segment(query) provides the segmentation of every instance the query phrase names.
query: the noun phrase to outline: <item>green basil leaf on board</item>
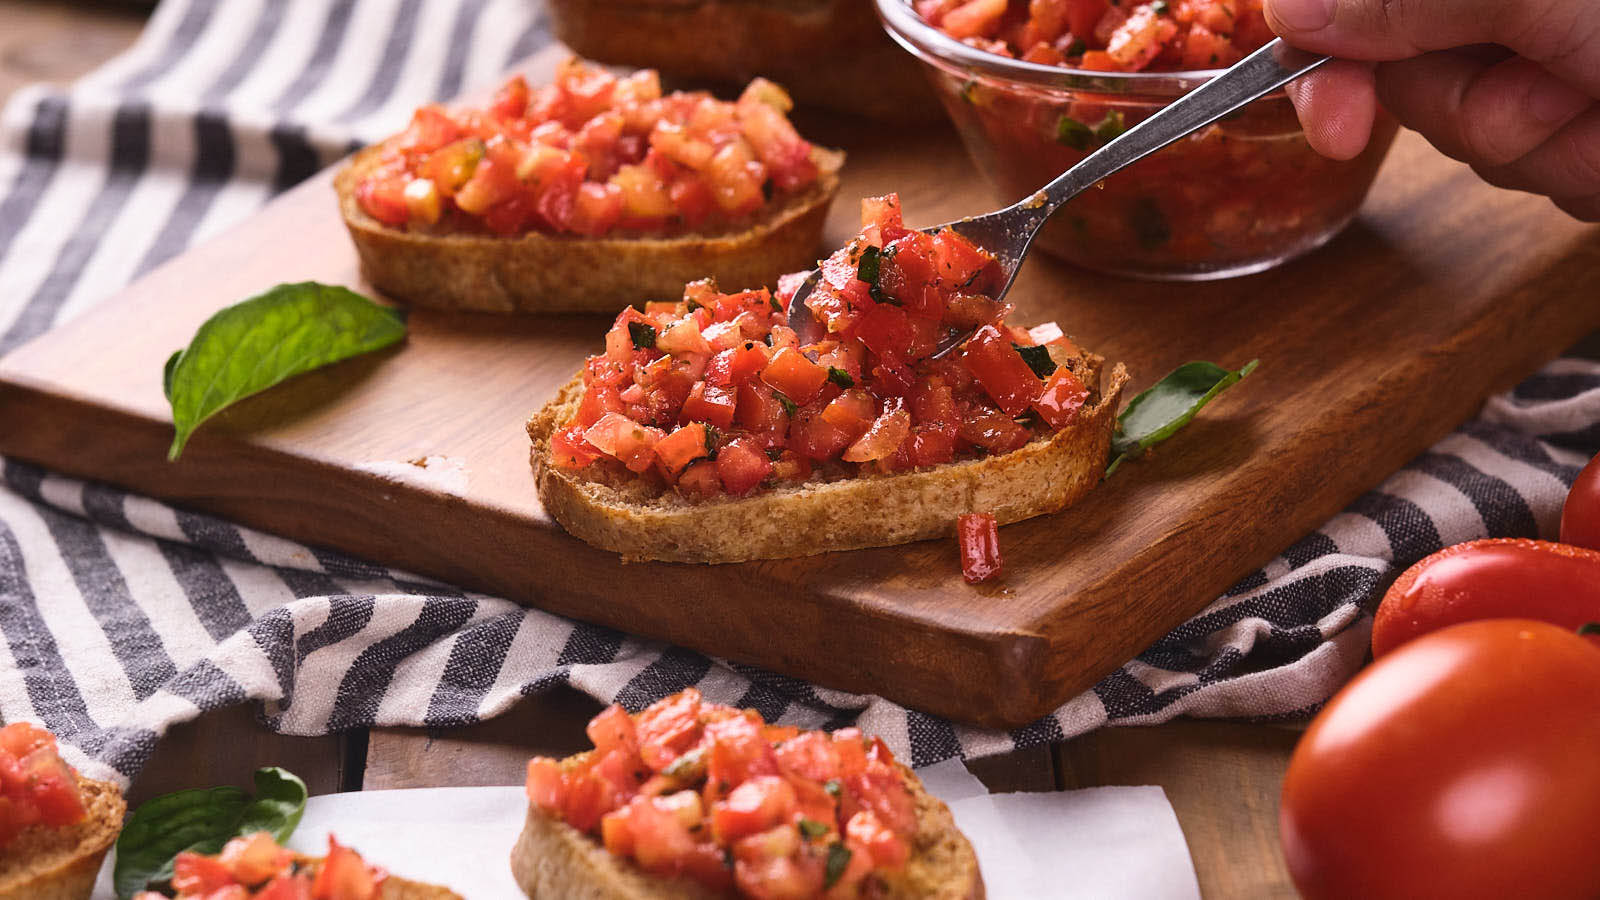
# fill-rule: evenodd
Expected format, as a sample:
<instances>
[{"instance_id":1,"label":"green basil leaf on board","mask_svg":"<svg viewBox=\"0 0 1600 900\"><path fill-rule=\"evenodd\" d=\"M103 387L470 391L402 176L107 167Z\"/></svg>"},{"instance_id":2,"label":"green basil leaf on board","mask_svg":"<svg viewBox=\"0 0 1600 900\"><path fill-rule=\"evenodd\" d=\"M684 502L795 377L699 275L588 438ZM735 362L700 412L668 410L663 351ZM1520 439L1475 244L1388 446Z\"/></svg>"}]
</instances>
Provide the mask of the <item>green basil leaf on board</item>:
<instances>
[{"instance_id":1,"label":"green basil leaf on board","mask_svg":"<svg viewBox=\"0 0 1600 900\"><path fill-rule=\"evenodd\" d=\"M117 842L112 885L118 897L127 900L139 892L171 881L175 856L185 851L216 855L231 838L264 830L280 842L287 840L302 818L308 789L299 778L280 768L263 768L254 773L256 796L232 786L187 790L156 797L138 806L127 820Z\"/></svg>"},{"instance_id":2,"label":"green basil leaf on board","mask_svg":"<svg viewBox=\"0 0 1600 900\"><path fill-rule=\"evenodd\" d=\"M1190 422L1200 410L1228 388L1255 370L1260 360L1252 360L1239 370L1231 371L1210 362L1200 361L1186 363L1134 398L1119 417L1119 429L1111 444L1112 460L1106 471L1108 478L1126 460L1137 458L1151 447L1169 438Z\"/></svg>"},{"instance_id":3,"label":"green basil leaf on board","mask_svg":"<svg viewBox=\"0 0 1600 900\"><path fill-rule=\"evenodd\" d=\"M403 316L398 310L381 306L345 288L308 282L280 285L260 295L220 310L200 326L189 346L167 360L163 375L165 391L172 408L175 433L168 460L177 460L190 436L205 420L230 405L299 374L396 343L407 334Z\"/></svg>"}]
</instances>

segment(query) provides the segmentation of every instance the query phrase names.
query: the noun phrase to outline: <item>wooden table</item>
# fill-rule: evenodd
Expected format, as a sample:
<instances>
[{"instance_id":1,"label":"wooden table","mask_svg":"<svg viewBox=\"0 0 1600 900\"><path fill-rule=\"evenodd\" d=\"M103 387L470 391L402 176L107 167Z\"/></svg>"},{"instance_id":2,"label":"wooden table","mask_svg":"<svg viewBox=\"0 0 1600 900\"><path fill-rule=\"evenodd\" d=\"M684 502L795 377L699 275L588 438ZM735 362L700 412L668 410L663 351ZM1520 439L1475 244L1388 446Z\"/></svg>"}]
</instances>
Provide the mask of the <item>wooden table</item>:
<instances>
[{"instance_id":1,"label":"wooden table","mask_svg":"<svg viewBox=\"0 0 1600 900\"><path fill-rule=\"evenodd\" d=\"M1277 844L1277 797L1282 773L1297 736L1296 728L1191 720L1150 727L1105 729L1052 748L1039 748L976 761L970 767L993 791L1044 790L1118 784L1163 786L1187 838L1203 893L1208 897L1294 897ZM250 773L260 765L281 765L303 776L314 793L348 790L520 783L529 754L562 755L585 748L583 725L600 705L574 690L563 688L527 700L501 718L476 726L451 730L377 729L309 739L280 736L259 725L251 708L235 708L209 714L170 731L130 794L133 802L176 789L225 783L248 785ZM25 82L70 80L124 48L136 37L147 11L135 4L0 0L0 103ZM1600 334L1583 342L1581 351L1600 359Z\"/></svg>"}]
</instances>

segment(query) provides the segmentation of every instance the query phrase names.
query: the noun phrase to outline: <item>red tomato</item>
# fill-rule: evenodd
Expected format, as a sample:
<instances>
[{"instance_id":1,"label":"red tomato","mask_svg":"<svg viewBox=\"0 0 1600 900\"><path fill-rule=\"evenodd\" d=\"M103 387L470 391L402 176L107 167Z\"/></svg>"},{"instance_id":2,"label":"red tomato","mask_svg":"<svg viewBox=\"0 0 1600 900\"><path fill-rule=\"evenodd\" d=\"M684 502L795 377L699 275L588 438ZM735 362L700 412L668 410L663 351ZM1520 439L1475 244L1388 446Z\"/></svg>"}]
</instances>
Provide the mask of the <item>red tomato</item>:
<instances>
[{"instance_id":1,"label":"red tomato","mask_svg":"<svg viewBox=\"0 0 1600 900\"><path fill-rule=\"evenodd\" d=\"M330 835L328 853L312 885L312 893L315 900L374 900L378 895L378 879L355 851L341 845Z\"/></svg>"},{"instance_id":2,"label":"red tomato","mask_svg":"<svg viewBox=\"0 0 1600 900\"><path fill-rule=\"evenodd\" d=\"M1587 464L1573 484L1563 508L1560 530L1560 539L1562 543L1600 550L1600 454Z\"/></svg>"},{"instance_id":3,"label":"red tomato","mask_svg":"<svg viewBox=\"0 0 1600 900\"><path fill-rule=\"evenodd\" d=\"M602 455L584 436L585 427L579 424L558 431L551 437L551 455L556 466L560 468L573 469L580 469L586 466Z\"/></svg>"},{"instance_id":4,"label":"red tomato","mask_svg":"<svg viewBox=\"0 0 1600 900\"><path fill-rule=\"evenodd\" d=\"M216 858L186 851L178 854L174 861L172 888L181 894L204 895L236 883L234 876L226 864Z\"/></svg>"},{"instance_id":5,"label":"red tomato","mask_svg":"<svg viewBox=\"0 0 1600 900\"><path fill-rule=\"evenodd\" d=\"M304 873L292 876L280 876L255 894L253 900L314 900L312 890L312 878L308 875ZM158 898L162 895L151 895Z\"/></svg>"},{"instance_id":6,"label":"red tomato","mask_svg":"<svg viewBox=\"0 0 1600 900\"><path fill-rule=\"evenodd\" d=\"M1000 574L1002 567L996 517L989 513L969 513L958 516L957 529L964 579L970 583L978 583Z\"/></svg>"},{"instance_id":7,"label":"red tomato","mask_svg":"<svg viewBox=\"0 0 1600 900\"><path fill-rule=\"evenodd\" d=\"M553 813L560 811L564 805L565 789L562 771L558 761L544 757L533 757L528 761L525 787L525 791L532 805Z\"/></svg>"},{"instance_id":8,"label":"red tomato","mask_svg":"<svg viewBox=\"0 0 1600 900\"><path fill-rule=\"evenodd\" d=\"M761 775L739 784L724 800L717 801L713 806L712 817L713 834L720 843L731 843L742 837L768 829L789 820L796 808L797 798L793 787L782 778L774 775Z\"/></svg>"},{"instance_id":9,"label":"red tomato","mask_svg":"<svg viewBox=\"0 0 1600 900\"><path fill-rule=\"evenodd\" d=\"M1421 638L1376 661L1330 701L1297 745L1285 778L1280 809L1280 830L1285 856L1295 884L1305 898L1507 898L1593 898L1600 883L1600 855L1593 853L1594 826L1600 815L1600 650L1563 628L1531 620L1503 619L1459 624Z\"/></svg>"},{"instance_id":10,"label":"red tomato","mask_svg":"<svg viewBox=\"0 0 1600 900\"><path fill-rule=\"evenodd\" d=\"M696 382L680 411L679 422L703 422L725 430L732 426L737 406L737 395L733 388L726 386L715 386L706 381Z\"/></svg>"},{"instance_id":11,"label":"red tomato","mask_svg":"<svg viewBox=\"0 0 1600 900\"><path fill-rule=\"evenodd\" d=\"M1065 367L1058 367L1047 379L1041 394L1034 404L1034 408L1052 428L1061 429L1075 422L1081 409L1090 392L1080 379Z\"/></svg>"},{"instance_id":12,"label":"red tomato","mask_svg":"<svg viewBox=\"0 0 1600 900\"><path fill-rule=\"evenodd\" d=\"M737 438L720 448L715 463L724 489L731 495L740 496L761 485L772 472L773 466L766 453L753 438Z\"/></svg>"},{"instance_id":13,"label":"red tomato","mask_svg":"<svg viewBox=\"0 0 1600 900\"><path fill-rule=\"evenodd\" d=\"M699 717L701 706L701 694L697 689L690 688L653 704L638 715L636 725L641 755L654 772L663 770L699 740L701 729Z\"/></svg>"},{"instance_id":14,"label":"red tomato","mask_svg":"<svg viewBox=\"0 0 1600 900\"><path fill-rule=\"evenodd\" d=\"M656 444L654 450L658 463L669 477L676 477L688 464L696 459L709 456L706 427L697 422L680 427Z\"/></svg>"},{"instance_id":15,"label":"red tomato","mask_svg":"<svg viewBox=\"0 0 1600 900\"><path fill-rule=\"evenodd\" d=\"M762 380L797 404L804 405L814 400L828 379L828 372L794 349L786 348L774 355L762 373Z\"/></svg>"},{"instance_id":16,"label":"red tomato","mask_svg":"<svg viewBox=\"0 0 1600 900\"><path fill-rule=\"evenodd\" d=\"M1043 383L1014 347L1009 335L992 325L987 325L978 330L967 343L962 352L962 362L985 391L1006 415L1014 417L1022 414L1043 392Z\"/></svg>"},{"instance_id":17,"label":"red tomato","mask_svg":"<svg viewBox=\"0 0 1600 900\"><path fill-rule=\"evenodd\" d=\"M719 495L724 491L716 464L712 461L707 460L692 464L680 475L675 487L679 494L692 500L708 499Z\"/></svg>"},{"instance_id":18,"label":"red tomato","mask_svg":"<svg viewBox=\"0 0 1600 900\"><path fill-rule=\"evenodd\" d=\"M1376 612L1372 636L1373 655L1379 657L1422 635L1456 623L1477 619L1514 617L1537 619L1572 629L1600 619L1600 552L1556 543L1523 539L1486 539L1451 546L1420 561L1404 572L1386 593Z\"/></svg>"}]
</instances>

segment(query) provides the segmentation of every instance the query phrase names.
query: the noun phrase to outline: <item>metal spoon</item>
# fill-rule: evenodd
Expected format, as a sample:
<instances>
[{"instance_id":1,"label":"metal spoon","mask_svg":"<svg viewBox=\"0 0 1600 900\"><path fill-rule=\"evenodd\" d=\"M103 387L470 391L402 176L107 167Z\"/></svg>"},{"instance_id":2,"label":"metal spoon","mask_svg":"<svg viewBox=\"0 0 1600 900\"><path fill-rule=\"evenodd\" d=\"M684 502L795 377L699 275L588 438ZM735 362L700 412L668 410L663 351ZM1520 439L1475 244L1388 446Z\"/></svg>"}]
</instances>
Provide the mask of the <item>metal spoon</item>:
<instances>
[{"instance_id":1,"label":"metal spoon","mask_svg":"<svg viewBox=\"0 0 1600 900\"><path fill-rule=\"evenodd\" d=\"M925 233L934 234L947 227L995 255L1006 277L996 299L1005 297L1032 242L1047 219L1070 199L1108 176L1179 139L1206 126L1327 62L1330 57L1309 55L1274 39L1236 64L1099 148L1035 193L1005 209L924 229ZM812 271L797 291L789 307L789 327L797 331L802 345L820 340L826 332L804 303L820 279L820 269ZM932 356L941 357L970 338L972 329L947 336Z\"/></svg>"}]
</instances>

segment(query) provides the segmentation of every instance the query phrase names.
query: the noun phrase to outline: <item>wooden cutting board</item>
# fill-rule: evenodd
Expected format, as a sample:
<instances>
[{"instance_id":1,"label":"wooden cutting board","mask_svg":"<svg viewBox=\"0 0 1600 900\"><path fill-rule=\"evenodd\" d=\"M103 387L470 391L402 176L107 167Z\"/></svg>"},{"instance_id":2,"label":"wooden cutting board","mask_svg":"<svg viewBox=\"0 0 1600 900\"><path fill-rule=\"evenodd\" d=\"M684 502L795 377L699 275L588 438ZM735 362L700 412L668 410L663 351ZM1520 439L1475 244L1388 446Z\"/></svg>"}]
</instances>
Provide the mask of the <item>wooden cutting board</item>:
<instances>
[{"instance_id":1,"label":"wooden cutting board","mask_svg":"<svg viewBox=\"0 0 1600 900\"><path fill-rule=\"evenodd\" d=\"M1600 229L1570 221L1542 199L1493 190L1410 134L1402 134L1359 221L1323 251L1269 273L1221 283L1186 285L1130 282L1083 273L1042 257L1029 263L1014 293L1024 323L1055 319L1084 344L1130 367L1138 391L1181 362L1204 357L1234 367L1259 356L1261 368L1150 459L1126 467L1073 510L1002 529L1006 574L999 584L972 588L961 581L954 539L791 560L720 566L630 564L569 537L541 511L528 465L523 422L600 342L605 318L518 319L415 313L405 347L315 372L251 400L203 426L178 464L164 460L171 432L160 380L163 362L213 310L280 282L313 279L366 289L335 209L328 173L294 190L236 229L164 266L97 309L0 359L0 451L82 477L100 479L269 530L584 619L985 726L1021 726L1082 691L1470 416L1487 394L1507 387L1600 325ZM914 225L990 208L992 201L949 132L826 133L815 136L851 151L840 201L829 220L830 247L854 233L857 197L898 189ZM464 494L390 481L360 466L432 455L460 460L468 475Z\"/></svg>"}]
</instances>

